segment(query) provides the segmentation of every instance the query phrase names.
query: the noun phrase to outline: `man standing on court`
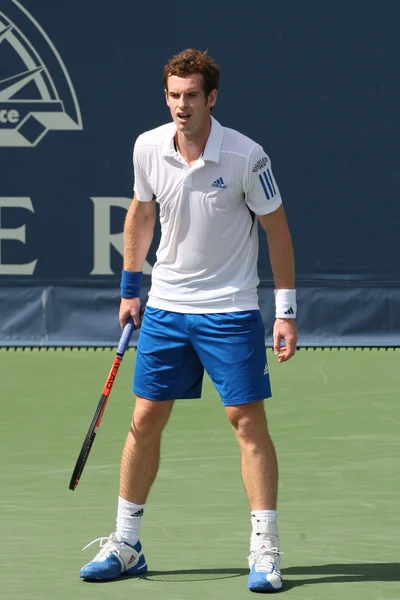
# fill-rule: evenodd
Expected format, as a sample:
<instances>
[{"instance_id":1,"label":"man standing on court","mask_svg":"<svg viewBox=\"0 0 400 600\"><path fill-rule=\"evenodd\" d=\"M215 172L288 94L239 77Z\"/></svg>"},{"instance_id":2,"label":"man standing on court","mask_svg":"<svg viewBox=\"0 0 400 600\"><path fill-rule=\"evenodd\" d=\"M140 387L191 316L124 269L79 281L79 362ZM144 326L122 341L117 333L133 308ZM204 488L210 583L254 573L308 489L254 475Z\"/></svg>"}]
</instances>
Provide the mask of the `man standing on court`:
<instances>
[{"instance_id":1,"label":"man standing on court","mask_svg":"<svg viewBox=\"0 0 400 600\"><path fill-rule=\"evenodd\" d=\"M139 529L149 492L158 471L161 434L168 421L175 399L200 398L204 368L220 394L228 418L233 427L241 452L242 477L250 508L252 528L250 544L248 588L253 591L271 592L282 588L277 520L278 467L275 450L268 431L263 400L271 396L265 348L265 334L257 296L258 219L266 233L275 286L276 319L274 326L274 350L279 362L287 361L295 353L297 338L293 247L279 191L272 173L270 160L260 145L234 130L221 126L210 114L217 98L219 68L206 52L188 49L173 57L164 68L165 95L172 117L172 122L140 135L134 147L134 199L127 213L124 232L124 269L122 275L120 317L122 327L131 315L137 327L141 326L133 386L136 400L132 422L122 455L116 532L101 540L101 549L94 559L81 570L81 577L89 579L113 579L125 574L142 574L148 569L139 539ZM156 201L160 208L161 235L147 306L141 323L139 291L143 265L152 242L156 215Z\"/></svg>"}]
</instances>

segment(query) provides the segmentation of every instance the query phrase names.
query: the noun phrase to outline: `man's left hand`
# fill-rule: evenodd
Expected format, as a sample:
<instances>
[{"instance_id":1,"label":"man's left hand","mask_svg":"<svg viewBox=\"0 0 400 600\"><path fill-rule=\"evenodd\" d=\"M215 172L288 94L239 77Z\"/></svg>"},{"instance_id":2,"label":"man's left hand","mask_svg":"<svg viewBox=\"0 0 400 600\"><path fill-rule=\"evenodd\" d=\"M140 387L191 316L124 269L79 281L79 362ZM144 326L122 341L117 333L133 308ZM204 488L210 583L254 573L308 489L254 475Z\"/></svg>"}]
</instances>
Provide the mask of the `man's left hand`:
<instances>
[{"instance_id":1,"label":"man's left hand","mask_svg":"<svg viewBox=\"0 0 400 600\"><path fill-rule=\"evenodd\" d=\"M273 332L274 352L278 359L279 363L287 361L295 354L298 337L295 319L289 319L277 318L275 321ZM281 344L284 340L285 345Z\"/></svg>"}]
</instances>

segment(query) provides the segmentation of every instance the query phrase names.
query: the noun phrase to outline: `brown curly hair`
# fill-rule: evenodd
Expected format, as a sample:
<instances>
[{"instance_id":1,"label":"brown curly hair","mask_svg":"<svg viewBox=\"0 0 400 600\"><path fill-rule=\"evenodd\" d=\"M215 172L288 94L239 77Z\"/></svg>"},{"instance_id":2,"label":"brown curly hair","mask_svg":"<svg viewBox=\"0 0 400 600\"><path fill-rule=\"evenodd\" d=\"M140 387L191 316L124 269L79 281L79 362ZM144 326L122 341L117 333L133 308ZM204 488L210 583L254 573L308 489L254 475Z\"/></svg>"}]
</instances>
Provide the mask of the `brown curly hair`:
<instances>
[{"instance_id":1,"label":"brown curly hair","mask_svg":"<svg viewBox=\"0 0 400 600\"><path fill-rule=\"evenodd\" d=\"M167 63L164 68L163 74L164 86L167 91L168 87L167 83L169 76L174 75L184 77L198 73L203 76L203 88L206 98L213 89L218 89L220 71L218 66L214 60L208 55L207 50L203 52L192 48L183 51L173 56Z\"/></svg>"}]
</instances>

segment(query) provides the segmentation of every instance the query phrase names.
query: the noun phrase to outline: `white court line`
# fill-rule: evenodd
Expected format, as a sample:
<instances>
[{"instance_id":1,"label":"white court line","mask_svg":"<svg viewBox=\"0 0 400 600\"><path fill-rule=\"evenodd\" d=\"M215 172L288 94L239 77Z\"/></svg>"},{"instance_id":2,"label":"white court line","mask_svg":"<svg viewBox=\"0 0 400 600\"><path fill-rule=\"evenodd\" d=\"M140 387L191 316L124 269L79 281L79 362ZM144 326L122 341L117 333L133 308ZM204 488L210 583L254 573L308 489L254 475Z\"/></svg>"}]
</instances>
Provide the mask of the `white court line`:
<instances>
[{"instance_id":1,"label":"white court line","mask_svg":"<svg viewBox=\"0 0 400 600\"><path fill-rule=\"evenodd\" d=\"M72 472L72 468L66 468L54 470L34 471L30 470L29 465L25 467L28 471L23 471L23 467L19 467L20 472L16 474L13 466L13 478L25 477L27 476L50 475L57 475ZM215 461L216 459L215 455L213 456L179 457L171 457L161 458L160 464L161 470L164 463L194 462ZM120 463L118 462L90 466L89 469L95 471L99 471L112 468L119 468ZM316 454L313 452L305 452L303 453L296 452L292 453L280 453L280 457L297 457L301 456L310 457ZM218 460L240 459L239 453L234 455L227 455L218 457ZM7 474L3 472L3 476Z\"/></svg>"}]
</instances>

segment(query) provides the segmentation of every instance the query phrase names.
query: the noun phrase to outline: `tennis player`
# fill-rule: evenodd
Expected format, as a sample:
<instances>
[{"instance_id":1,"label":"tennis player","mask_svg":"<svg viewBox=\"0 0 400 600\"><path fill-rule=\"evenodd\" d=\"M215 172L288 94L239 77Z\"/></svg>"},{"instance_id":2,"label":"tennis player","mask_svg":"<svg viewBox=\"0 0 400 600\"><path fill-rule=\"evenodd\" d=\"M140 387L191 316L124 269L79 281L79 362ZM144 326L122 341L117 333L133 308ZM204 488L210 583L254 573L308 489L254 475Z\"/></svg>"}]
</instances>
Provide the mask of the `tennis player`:
<instances>
[{"instance_id":1,"label":"tennis player","mask_svg":"<svg viewBox=\"0 0 400 600\"><path fill-rule=\"evenodd\" d=\"M133 385L136 401L131 425L122 454L116 532L100 540L101 550L80 572L82 578L104 580L145 573L147 566L138 534L149 492L158 471L161 434L168 421L175 399L200 398L204 368L219 393L237 438L241 453L242 477L250 508L252 529L250 543L248 588L253 591L272 592L282 588L277 520L278 471L276 453L268 431L263 400L271 396L265 348L265 333L257 296L258 220L266 233L275 286L276 318L273 331L274 349L278 362L285 362L294 355L297 341L293 248L280 193L272 172L270 159L259 144L238 132L224 127L210 115L218 96L219 68L207 53L189 49L173 57L164 68L165 96L173 121L140 135L134 147L134 199L127 213L124 231L124 269L122 275L120 317L122 327L131 315L136 325L141 326ZM143 265L152 242L158 202L161 236L146 309L141 323L139 291ZM254 105L246 105L245 110L255 110Z\"/></svg>"}]
</instances>

